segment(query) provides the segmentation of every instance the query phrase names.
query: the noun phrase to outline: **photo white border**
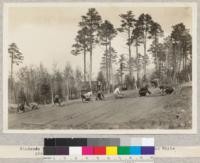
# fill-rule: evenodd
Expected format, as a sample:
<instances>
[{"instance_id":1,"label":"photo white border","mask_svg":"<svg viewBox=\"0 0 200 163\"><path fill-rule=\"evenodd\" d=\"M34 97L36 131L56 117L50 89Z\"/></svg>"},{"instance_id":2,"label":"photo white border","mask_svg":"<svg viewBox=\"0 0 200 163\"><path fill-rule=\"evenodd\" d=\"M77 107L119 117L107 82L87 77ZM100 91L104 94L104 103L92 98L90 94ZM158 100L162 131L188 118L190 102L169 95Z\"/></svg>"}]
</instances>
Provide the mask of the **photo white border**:
<instances>
[{"instance_id":1,"label":"photo white border","mask_svg":"<svg viewBox=\"0 0 200 163\"><path fill-rule=\"evenodd\" d=\"M41 133L46 134L113 134L111 135L118 134L197 134L197 3L193 2L150 2L119 2L73 2L69 2L51 3L47 2L43 3L33 2L20 3L20 2L13 3L4 3L3 8L3 133L18 133L37 134ZM178 129L165 129L167 130L161 129L126 129L90 130L89 129L83 130L72 129L68 130L51 130L47 129L39 130L18 130L8 129L8 72L7 68L8 64L7 57L5 57L7 53L7 46L6 48L7 42L8 22L7 18L8 14L8 8L11 7L74 7L72 6L81 7L106 7L110 6L121 7L191 7L193 12L192 15L192 53L193 51L192 58L192 129L186 129L182 130Z\"/></svg>"}]
</instances>

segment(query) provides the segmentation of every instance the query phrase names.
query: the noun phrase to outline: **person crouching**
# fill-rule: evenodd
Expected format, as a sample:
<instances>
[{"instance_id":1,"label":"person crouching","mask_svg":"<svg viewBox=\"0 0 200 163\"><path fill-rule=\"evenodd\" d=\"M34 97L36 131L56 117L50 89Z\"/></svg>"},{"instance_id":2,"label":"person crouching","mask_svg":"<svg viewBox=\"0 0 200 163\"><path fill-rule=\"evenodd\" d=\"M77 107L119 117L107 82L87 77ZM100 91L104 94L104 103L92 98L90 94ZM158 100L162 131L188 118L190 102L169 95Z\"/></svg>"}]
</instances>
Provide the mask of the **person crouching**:
<instances>
[{"instance_id":1,"label":"person crouching","mask_svg":"<svg viewBox=\"0 0 200 163\"><path fill-rule=\"evenodd\" d=\"M120 86L117 86L114 91L113 93L115 98L118 99L119 98L123 98L124 96L125 95L120 92Z\"/></svg>"},{"instance_id":2,"label":"person crouching","mask_svg":"<svg viewBox=\"0 0 200 163\"><path fill-rule=\"evenodd\" d=\"M89 92L88 92L84 94L81 95L82 102L89 102L91 99L92 95L92 91L91 91Z\"/></svg>"},{"instance_id":3,"label":"person crouching","mask_svg":"<svg viewBox=\"0 0 200 163\"><path fill-rule=\"evenodd\" d=\"M104 95L102 91L100 90L98 90L97 93L96 100L103 100L104 99Z\"/></svg>"},{"instance_id":4,"label":"person crouching","mask_svg":"<svg viewBox=\"0 0 200 163\"><path fill-rule=\"evenodd\" d=\"M139 93L140 96L146 96L147 94L151 94L151 93L148 88L148 85L147 85L144 87L140 88Z\"/></svg>"},{"instance_id":5,"label":"person crouching","mask_svg":"<svg viewBox=\"0 0 200 163\"><path fill-rule=\"evenodd\" d=\"M174 92L174 88L170 86L166 86L162 85L158 88L160 88L161 93L163 96L168 94L172 94Z\"/></svg>"},{"instance_id":6,"label":"person crouching","mask_svg":"<svg viewBox=\"0 0 200 163\"><path fill-rule=\"evenodd\" d=\"M59 95L55 95L54 102L55 106L57 103L60 107L61 103L60 100Z\"/></svg>"}]
</instances>

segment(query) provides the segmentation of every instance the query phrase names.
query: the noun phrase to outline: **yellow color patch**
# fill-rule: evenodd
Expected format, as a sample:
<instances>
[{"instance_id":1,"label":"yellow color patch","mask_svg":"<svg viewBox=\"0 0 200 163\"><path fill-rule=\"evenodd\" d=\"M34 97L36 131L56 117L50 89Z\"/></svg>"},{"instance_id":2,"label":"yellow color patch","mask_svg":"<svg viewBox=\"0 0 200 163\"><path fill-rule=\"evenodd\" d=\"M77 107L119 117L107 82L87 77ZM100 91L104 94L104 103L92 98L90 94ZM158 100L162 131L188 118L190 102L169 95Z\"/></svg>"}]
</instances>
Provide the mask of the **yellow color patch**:
<instances>
[{"instance_id":1,"label":"yellow color patch","mask_svg":"<svg viewBox=\"0 0 200 163\"><path fill-rule=\"evenodd\" d=\"M117 155L117 146L107 146L106 149L106 155Z\"/></svg>"}]
</instances>

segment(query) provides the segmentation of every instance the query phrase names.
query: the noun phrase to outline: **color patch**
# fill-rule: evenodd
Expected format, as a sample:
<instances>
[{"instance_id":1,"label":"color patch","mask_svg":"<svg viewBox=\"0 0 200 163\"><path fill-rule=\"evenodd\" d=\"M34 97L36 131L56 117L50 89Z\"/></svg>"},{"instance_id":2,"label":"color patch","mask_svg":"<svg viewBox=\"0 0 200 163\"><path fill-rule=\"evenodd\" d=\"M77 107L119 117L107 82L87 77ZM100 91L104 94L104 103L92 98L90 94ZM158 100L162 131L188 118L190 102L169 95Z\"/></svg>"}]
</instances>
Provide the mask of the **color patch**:
<instances>
[{"instance_id":1,"label":"color patch","mask_svg":"<svg viewBox=\"0 0 200 163\"><path fill-rule=\"evenodd\" d=\"M129 155L130 153L130 147L126 146L119 146L118 149L118 155Z\"/></svg>"},{"instance_id":2,"label":"color patch","mask_svg":"<svg viewBox=\"0 0 200 163\"><path fill-rule=\"evenodd\" d=\"M43 150L43 155L55 155L56 151L55 147L54 147L48 146L50 147L44 147Z\"/></svg>"},{"instance_id":3,"label":"color patch","mask_svg":"<svg viewBox=\"0 0 200 163\"><path fill-rule=\"evenodd\" d=\"M117 147L118 146L107 146L106 149L106 155L117 155L118 152Z\"/></svg>"},{"instance_id":4,"label":"color patch","mask_svg":"<svg viewBox=\"0 0 200 163\"><path fill-rule=\"evenodd\" d=\"M56 150L55 155L69 155L69 147L60 146L56 146L58 147L55 147L55 152Z\"/></svg>"},{"instance_id":5,"label":"color patch","mask_svg":"<svg viewBox=\"0 0 200 163\"><path fill-rule=\"evenodd\" d=\"M120 139L118 138L88 138L87 141L87 146L119 146L120 144Z\"/></svg>"},{"instance_id":6,"label":"color patch","mask_svg":"<svg viewBox=\"0 0 200 163\"><path fill-rule=\"evenodd\" d=\"M127 138L121 138L120 141L120 145L117 146L130 146L131 144L131 139L126 137Z\"/></svg>"},{"instance_id":7,"label":"color patch","mask_svg":"<svg viewBox=\"0 0 200 163\"><path fill-rule=\"evenodd\" d=\"M142 146L154 146L154 138L142 138Z\"/></svg>"},{"instance_id":8,"label":"color patch","mask_svg":"<svg viewBox=\"0 0 200 163\"><path fill-rule=\"evenodd\" d=\"M155 147L151 147L147 146L148 147L141 147L141 154L144 155L154 155L155 153Z\"/></svg>"},{"instance_id":9,"label":"color patch","mask_svg":"<svg viewBox=\"0 0 200 163\"><path fill-rule=\"evenodd\" d=\"M80 146L78 147L83 146L87 146L87 138L56 138L55 141L56 146Z\"/></svg>"},{"instance_id":10,"label":"color patch","mask_svg":"<svg viewBox=\"0 0 200 163\"><path fill-rule=\"evenodd\" d=\"M100 147L93 147L93 154L96 155L105 155L106 153L106 147L102 146L98 146Z\"/></svg>"},{"instance_id":11,"label":"color patch","mask_svg":"<svg viewBox=\"0 0 200 163\"><path fill-rule=\"evenodd\" d=\"M89 146L83 146L82 149L82 155L93 155L93 147Z\"/></svg>"},{"instance_id":12,"label":"color patch","mask_svg":"<svg viewBox=\"0 0 200 163\"><path fill-rule=\"evenodd\" d=\"M131 138L131 144L130 142L129 146L142 146L142 139L138 137L134 138Z\"/></svg>"},{"instance_id":13,"label":"color patch","mask_svg":"<svg viewBox=\"0 0 200 163\"><path fill-rule=\"evenodd\" d=\"M141 155L141 147L139 146L131 146L130 149L130 154L133 155Z\"/></svg>"},{"instance_id":14,"label":"color patch","mask_svg":"<svg viewBox=\"0 0 200 163\"><path fill-rule=\"evenodd\" d=\"M55 146L56 144L55 138L45 138L44 141L44 146Z\"/></svg>"},{"instance_id":15,"label":"color patch","mask_svg":"<svg viewBox=\"0 0 200 163\"><path fill-rule=\"evenodd\" d=\"M82 155L82 147L69 147L69 155Z\"/></svg>"}]
</instances>

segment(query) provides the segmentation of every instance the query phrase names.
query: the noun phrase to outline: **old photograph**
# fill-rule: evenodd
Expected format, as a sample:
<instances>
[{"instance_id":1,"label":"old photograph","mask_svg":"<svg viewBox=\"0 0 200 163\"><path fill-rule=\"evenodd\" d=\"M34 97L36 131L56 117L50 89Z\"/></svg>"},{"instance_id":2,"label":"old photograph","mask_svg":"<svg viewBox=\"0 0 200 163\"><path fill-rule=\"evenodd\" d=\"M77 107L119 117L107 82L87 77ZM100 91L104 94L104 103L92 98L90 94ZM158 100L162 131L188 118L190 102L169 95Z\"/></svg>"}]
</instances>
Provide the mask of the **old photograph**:
<instances>
[{"instance_id":1,"label":"old photograph","mask_svg":"<svg viewBox=\"0 0 200 163\"><path fill-rule=\"evenodd\" d=\"M11 3L4 6L4 65L4 123L6 129L18 131L22 130L41 131L45 130L84 131L93 130L95 134L102 130L114 132L121 130L125 131L146 130L156 131L163 130L167 131L190 130L194 129L196 105L196 97L195 93L196 83L196 59L196 39L195 11L192 4L174 3L151 3L79 3L34 3L18 4Z\"/></svg>"}]
</instances>

